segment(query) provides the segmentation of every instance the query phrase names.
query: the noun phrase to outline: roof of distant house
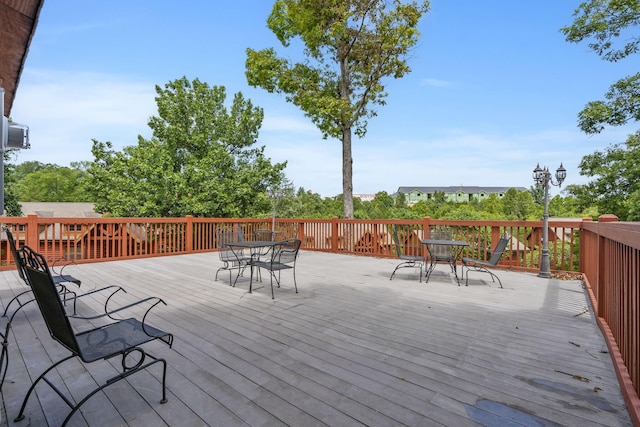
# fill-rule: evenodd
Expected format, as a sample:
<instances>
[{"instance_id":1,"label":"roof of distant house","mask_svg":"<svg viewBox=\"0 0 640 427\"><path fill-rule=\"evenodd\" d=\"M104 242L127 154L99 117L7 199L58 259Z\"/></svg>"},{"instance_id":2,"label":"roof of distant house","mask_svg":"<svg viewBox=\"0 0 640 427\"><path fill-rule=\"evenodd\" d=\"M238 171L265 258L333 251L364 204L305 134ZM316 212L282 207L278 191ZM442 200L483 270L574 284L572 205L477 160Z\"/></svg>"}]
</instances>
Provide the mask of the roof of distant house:
<instances>
[{"instance_id":1,"label":"roof of distant house","mask_svg":"<svg viewBox=\"0 0 640 427\"><path fill-rule=\"evenodd\" d=\"M94 203L76 202L20 202L21 208L24 215L35 214L40 217L75 218L90 218L101 217L101 214L94 212Z\"/></svg>"},{"instance_id":2,"label":"roof of distant house","mask_svg":"<svg viewBox=\"0 0 640 427\"><path fill-rule=\"evenodd\" d=\"M398 188L398 192L409 193L416 190L425 193L433 193L437 191L447 193L456 193L461 191L464 193L478 193L482 192L491 193L500 193L505 192L512 188L522 191L526 191L527 189L523 187L498 187L486 186L488 187L480 186L403 186Z\"/></svg>"}]
</instances>

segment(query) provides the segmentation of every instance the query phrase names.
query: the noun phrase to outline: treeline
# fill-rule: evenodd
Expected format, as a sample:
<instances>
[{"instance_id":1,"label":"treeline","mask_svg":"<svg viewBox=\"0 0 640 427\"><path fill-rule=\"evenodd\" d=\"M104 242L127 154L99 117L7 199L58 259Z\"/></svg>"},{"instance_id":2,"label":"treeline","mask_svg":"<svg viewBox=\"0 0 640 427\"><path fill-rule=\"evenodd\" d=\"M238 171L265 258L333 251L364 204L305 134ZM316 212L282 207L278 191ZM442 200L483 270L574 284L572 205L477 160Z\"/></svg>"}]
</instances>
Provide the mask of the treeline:
<instances>
[{"instance_id":1,"label":"treeline","mask_svg":"<svg viewBox=\"0 0 640 427\"><path fill-rule=\"evenodd\" d=\"M495 195L491 195L484 200L465 203L447 202L444 193L436 193L432 199L408 206L403 193L395 196L383 191L376 194L374 200L368 201L354 200L354 216L358 219L415 219L427 216L438 219L483 220L533 220L540 219L543 213L543 195L540 189L534 187L526 191L510 189L501 200ZM93 202L87 170L91 162L72 163L69 167L32 161L16 165L6 164L6 188L19 202ZM263 194L251 216L262 217L272 216L275 203L275 212L278 217L299 218L323 218L340 217L342 213L342 197L324 197L301 188L296 189L290 184L282 189L277 197ZM597 217L598 212L592 207L586 209L578 205L577 199L573 196L556 195L549 201L549 212L552 217ZM158 197L171 197L167 193ZM228 195L232 204L233 195Z\"/></svg>"}]
</instances>

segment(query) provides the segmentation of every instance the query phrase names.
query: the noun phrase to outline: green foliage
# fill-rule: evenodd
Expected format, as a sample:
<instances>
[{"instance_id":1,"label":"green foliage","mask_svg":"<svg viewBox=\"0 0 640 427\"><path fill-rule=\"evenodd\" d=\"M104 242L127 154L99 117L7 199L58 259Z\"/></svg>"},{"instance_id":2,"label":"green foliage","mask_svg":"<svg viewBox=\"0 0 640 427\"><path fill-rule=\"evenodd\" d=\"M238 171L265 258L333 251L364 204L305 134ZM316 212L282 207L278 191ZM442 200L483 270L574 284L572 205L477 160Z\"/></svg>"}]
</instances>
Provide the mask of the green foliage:
<instances>
[{"instance_id":1,"label":"green foliage","mask_svg":"<svg viewBox=\"0 0 640 427\"><path fill-rule=\"evenodd\" d=\"M613 213L623 220L640 220L638 205L640 187L636 184L640 174L638 144L640 133L631 134L624 145L614 144L604 150L585 156L580 164L581 174L595 178L585 186L575 186L570 188L570 193L576 196L576 208L590 215L595 214L599 211L603 213ZM640 17L640 0L588 0L580 4L574 15L573 25L561 29L567 41L577 43L588 40L590 48L605 60L614 62L639 52L640 38L637 34ZM607 124L614 127L640 121L640 72L621 79L612 85L605 95L605 100L590 101L578 116L579 126L584 133L593 134L601 132Z\"/></svg>"},{"instance_id":2,"label":"green foliage","mask_svg":"<svg viewBox=\"0 0 640 427\"><path fill-rule=\"evenodd\" d=\"M503 213L507 219L516 220L525 220L531 218L535 211L535 206L531 192L527 191L520 191L511 187L505 194L502 200L503 209Z\"/></svg>"},{"instance_id":3,"label":"green foliage","mask_svg":"<svg viewBox=\"0 0 640 427\"><path fill-rule=\"evenodd\" d=\"M541 205L544 203L544 188L541 186L536 185L532 185L529 189L530 193L531 192L534 203Z\"/></svg>"},{"instance_id":4,"label":"green foliage","mask_svg":"<svg viewBox=\"0 0 640 427\"><path fill-rule=\"evenodd\" d=\"M638 52L640 40L633 32L640 21L640 0L589 0L582 2L574 13L574 21L572 25L561 29L569 42L577 43L590 39L588 46L605 60L614 62ZM621 47L617 47L615 42L619 40L623 41Z\"/></svg>"},{"instance_id":5,"label":"green foliage","mask_svg":"<svg viewBox=\"0 0 640 427\"><path fill-rule=\"evenodd\" d=\"M16 183L16 194L20 201L25 202L82 202L91 200L85 192L83 188L83 179L86 174L78 169L72 169L68 167L62 167L55 165L45 165L44 167L35 169L26 175Z\"/></svg>"},{"instance_id":6,"label":"green foliage","mask_svg":"<svg viewBox=\"0 0 640 427\"><path fill-rule=\"evenodd\" d=\"M15 166L7 162L11 157L10 151L4 151L4 181L5 185L4 194L4 206L5 210L4 214L8 216L22 216L21 206L19 205L17 197L15 193L15 185L16 179Z\"/></svg>"},{"instance_id":7,"label":"green foliage","mask_svg":"<svg viewBox=\"0 0 640 427\"><path fill-rule=\"evenodd\" d=\"M259 50L247 49L246 74L249 85L263 88L271 93L284 93L287 100L300 108L320 130L325 138L332 137L341 140L343 147L343 206L345 218L353 218L351 138L353 132L361 138L366 134L367 120L377 115L375 107L384 105L387 94L382 81L386 77L400 78L410 71L406 58L409 51L417 42L419 35L417 28L418 21L429 8L429 1L403 3L399 0L391 2L384 0L276 0L266 23L285 48L296 38L304 44L305 61L296 63L278 56L274 48Z\"/></svg>"},{"instance_id":8,"label":"green foliage","mask_svg":"<svg viewBox=\"0 0 640 427\"><path fill-rule=\"evenodd\" d=\"M498 216L502 214L503 210L502 200L495 194L491 193L482 203L483 211L494 216Z\"/></svg>"},{"instance_id":9,"label":"green foliage","mask_svg":"<svg viewBox=\"0 0 640 427\"><path fill-rule=\"evenodd\" d=\"M15 165L6 165L5 173L6 191L9 198L5 197L6 204L11 198L15 198L14 202L9 203L7 209L11 206L15 214L21 215L18 202L82 202L91 200L84 189L84 179L87 173L73 165L69 167L64 167L53 164L43 163L35 161L30 161Z\"/></svg>"},{"instance_id":10,"label":"green foliage","mask_svg":"<svg viewBox=\"0 0 640 427\"><path fill-rule=\"evenodd\" d=\"M625 125L631 121L636 121L640 120L640 72L634 75L626 77L613 84L605 96L608 101L601 101L601 100L589 102L585 108L579 114L579 126L582 131L588 134L594 134L599 133L604 129L604 125L617 126Z\"/></svg>"},{"instance_id":11,"label":"green foliage","mask_svg":"<svg viewBox=\"0 0 640 427\"><path fill-rule=\"evenodd\" d=\"M184 77L164 85L164 89L156 86L158 115L148 120L154 136L149 140L139 137L137 145L125 147L121 152L114 151L110 142L94 141L92 150L95 160L87 169L89 187L98 212L124 217L180 217L185 215L223 217L257 216L269 209L270 203L266 194L269 187L281 182L284 163L272 165L264 155L264 147L253 149L263 117L263 111L237 92L229 109L225 105L226 95L224 87L211 87L197 79L191 82Z\"/></svg>"},{"instance_id":12,"label":"green foliage","mask_svg":"<svg viewBox=\"0 0 640 427\"><path fill-rule=\"evenodd\" d=\"M614 214L624 221L635 221L640 220L640 215L636 203L640 189L640 131L630 136L624 145L613 145L602 151L598 151L583 158L579 166L582 174L596 178L581 188L571 188L579 200L579 206L584 207L585 204L595 204L600 212Z\"/></svg>"}]
</instances>

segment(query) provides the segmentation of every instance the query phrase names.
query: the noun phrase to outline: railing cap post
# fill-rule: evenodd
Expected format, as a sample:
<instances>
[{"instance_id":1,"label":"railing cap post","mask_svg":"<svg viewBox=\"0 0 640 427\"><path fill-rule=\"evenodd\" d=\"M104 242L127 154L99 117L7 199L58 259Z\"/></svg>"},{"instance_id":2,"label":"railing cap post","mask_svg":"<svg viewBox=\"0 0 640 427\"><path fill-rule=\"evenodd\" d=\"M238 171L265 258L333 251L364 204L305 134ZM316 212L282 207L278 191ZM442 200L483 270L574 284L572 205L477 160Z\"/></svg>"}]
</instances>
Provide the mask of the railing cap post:
<instances>
[{"instance_id":1,"label":"railing cap post","mask_svg":"<svg viewBox=\"0 0 640 427\"><path fill-rule=\"evenodd\" d=\"M598 217L598 222L616 222L618 221L618 217L616 215L612 214L604 214Z\"/></svg>"}]
</instances>

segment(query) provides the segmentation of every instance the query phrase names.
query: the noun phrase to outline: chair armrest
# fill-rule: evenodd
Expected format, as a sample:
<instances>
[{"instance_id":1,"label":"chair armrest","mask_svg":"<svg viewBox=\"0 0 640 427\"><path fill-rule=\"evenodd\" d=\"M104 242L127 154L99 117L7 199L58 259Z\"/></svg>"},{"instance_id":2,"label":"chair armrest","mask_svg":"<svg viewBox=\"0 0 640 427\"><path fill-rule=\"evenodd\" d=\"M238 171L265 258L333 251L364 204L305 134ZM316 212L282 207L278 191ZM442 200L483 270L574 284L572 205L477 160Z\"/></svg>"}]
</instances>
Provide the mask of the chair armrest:
<instances>
[{"instance_id":1,"label":"chair armrest","mask_svg":"<svg viewBox=\"0 0 640 427\"><path fill-rule=\"evenodd\" d=\"M81 320L93 320L107 317L113 320L118 320L113 315L151 301L155 301L145 312L144 316L145 318L150 310L161 302L166 305L164 301L157 297L148 297L122 306L114 309L109 309L109 303L116 294L120 292L128 293L125 289L119 286L112 285L88 292L78 296L78 298L102 292L106 290L111 290L111 291L104 304L104 313L91 316L70 315L69 318Z\"/></svg>"},{"instance_id":2,"label":"chair armrest","mask_svg":"<svg viewBox=\"0 0 640 427\"><path fill-rule=\"evenodd\" d=\"M71 265L77 265L74 260L69 260L65 258L61 258L53 261L51 265L51 269L54 274L62 276L63 275L62 273L66 266ZM56 265L60 262L65 262L65 264L61 266ZM56 267L59 267L60 271L56 271Z\"/></svg>"}]
</instances>

